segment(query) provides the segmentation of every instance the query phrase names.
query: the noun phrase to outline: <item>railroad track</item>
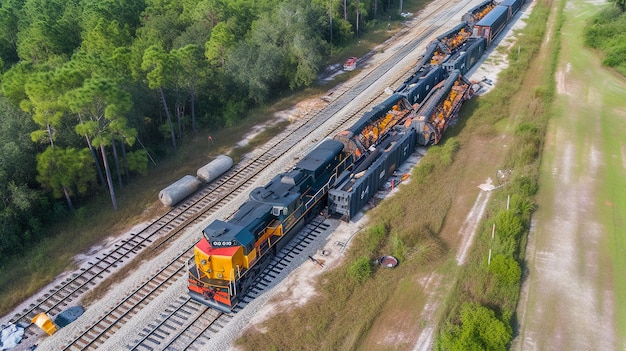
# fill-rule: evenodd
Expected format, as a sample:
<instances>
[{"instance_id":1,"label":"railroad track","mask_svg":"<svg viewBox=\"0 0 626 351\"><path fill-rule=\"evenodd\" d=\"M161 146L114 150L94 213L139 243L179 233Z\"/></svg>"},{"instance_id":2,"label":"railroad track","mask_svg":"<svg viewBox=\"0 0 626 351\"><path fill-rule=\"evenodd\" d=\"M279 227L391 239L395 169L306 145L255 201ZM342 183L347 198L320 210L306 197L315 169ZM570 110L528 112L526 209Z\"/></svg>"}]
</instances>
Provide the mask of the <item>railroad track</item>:
<instances>
[{"instance_id":1,"label":"railroad track","mask_svg":"<svg viewBox=\"0 0 626 351\"><path fill-rule=\"evenodd\" d=\"M145 327L139 334L140 338L126 346L131 350L175 350L200 349L232 319L232 315L219 312L197 302L185 295L180 297L177 301L167 307L159 320ZM318 216L301 230L270 262L267 268L253 282L253 286L243 298L241 303L234 309L235 313L244 308L248 303L280 281L284 275L286 268L290 266L294 259L321 235L325 231L331 227L324 217Z\"/></svg>"},{"instance_id":2,"label":"railroad track","mask_svg":"<svg viewBox=\"0 0 626 351\"><path fill-rule=\"evenodd\" d=\"M333 131L319 136L318 141L339 130L352 119L357 118L371 106L378 104L377 100L373 100L368 104L342 111L346 105L362 93L412 51L438 28L431 24L420 36L402 47L393 55L385 61L381 62L358 82L352 86L345 85L333 92L334 101L318 112L289 125L281 137L275 138L255 151L251 158L240 163L220 178L202 189L189 199L122 243L87 267L82 269L21 313L13 317L10 322L29 324L32 317L41 311L53 316L63 310L69 303L78 299L88 290L101 282L113 271L158 239L165 241L175 237L180 231L189 226L202 221L243 192L248 190L259 174L280 156L325 124L323 129ZM386 85L391 86L412 73L412 67L404 72L392 71L396 74L388 79L391 83ZM330 117L341 111L343 117L328 121ZM27 328L25 339L36 333ZM148 295L158 295L159 289ZM453 19L457 13L446 16ZM441 21L446 15L442 14L438 17ZM176 273L168 279L175 279ZM134 309L141 308L140 303ZM189 254L185 252L181 256Z\"/></svg>"}]
</instances>

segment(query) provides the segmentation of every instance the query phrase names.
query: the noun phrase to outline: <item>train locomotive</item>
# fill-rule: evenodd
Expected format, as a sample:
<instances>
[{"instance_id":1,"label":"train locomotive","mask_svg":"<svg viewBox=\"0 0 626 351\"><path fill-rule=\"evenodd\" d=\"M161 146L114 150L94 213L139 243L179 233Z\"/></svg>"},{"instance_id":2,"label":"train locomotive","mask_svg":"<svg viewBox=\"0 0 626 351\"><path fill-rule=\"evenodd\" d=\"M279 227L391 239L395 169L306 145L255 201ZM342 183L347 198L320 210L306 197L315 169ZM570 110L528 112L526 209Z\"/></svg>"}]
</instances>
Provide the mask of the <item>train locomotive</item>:
<instances>
[{"instance_id":1,"label":"train locomotive","mask_svg":"<svg viewBox=\"0 0 626 351\"><path fill-rule=\"evenodd\" d=\"M316 214L323 208L327 208L330 215L349 220L365 205L402 162L410 156L418 145L427 146L439 143L446 129L454 121L463 102L473 96L472 84L463 76L480 58L493 41L523 4L523 0L503 0L500 4L488 0L475 7L463 16L464 22L431 42L412 74L383 102L364 114L354 125L321 143L296 164L292 170L278 175L265 185L252 191L248 199L228 221L215 220L203 230L203 238L194 246L194 255L187 263L189 293L192 298L215 309L228 313L240 302L250 286L278 251Z\"/></svg>"},{"instance_id":2,"label":"train locomotive","mask_svg":"<svg viewBox=\"0 0 626 351\"><path fill-rule=\"evenodd\" d=\"M339 174L352 165L352 156L343 152L343 144L334 140L325 140L305 157L290 171L276 176L267 184L252 191L248 201L244 203L228 221L215 220L203 230L203 238L194 246L194 255L187 263L189 294L193 299L220 311L229 312L240 302L242 296L258 274L269 262L272 256L296 233L300 230L307 220L324 207L327 193Z\"/></svg>"}]
</instances>

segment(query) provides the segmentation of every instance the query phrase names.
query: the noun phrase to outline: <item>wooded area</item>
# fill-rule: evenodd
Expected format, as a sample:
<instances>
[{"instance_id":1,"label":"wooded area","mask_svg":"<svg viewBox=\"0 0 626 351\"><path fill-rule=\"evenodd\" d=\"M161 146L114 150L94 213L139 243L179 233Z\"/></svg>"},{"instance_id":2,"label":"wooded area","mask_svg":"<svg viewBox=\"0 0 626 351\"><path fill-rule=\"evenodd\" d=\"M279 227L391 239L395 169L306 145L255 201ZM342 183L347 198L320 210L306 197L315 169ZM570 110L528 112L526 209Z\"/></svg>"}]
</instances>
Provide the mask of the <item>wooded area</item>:
<instances>
[{"instance_id":1,"label":"wooded area","mask_svg":"<svg viewBox=\"0 0 626 351\"><path fill-rule=\"evenodd\" d=\"M0 264L46 236L47 225L71 217L76 206L103 192L109 192L113 209L117 208L116 192L121 192L133 174L146 174L154 162L176 152L177 144L196 131L236 125L251 107L267 102L281 93L311 85L333 50L347 44L377 18L398 17L402 0L124 0L5 0L0 5L0 66L1 70L0 123L0 199L3 205L0 214Z\"/></svg>"}]
</instances>

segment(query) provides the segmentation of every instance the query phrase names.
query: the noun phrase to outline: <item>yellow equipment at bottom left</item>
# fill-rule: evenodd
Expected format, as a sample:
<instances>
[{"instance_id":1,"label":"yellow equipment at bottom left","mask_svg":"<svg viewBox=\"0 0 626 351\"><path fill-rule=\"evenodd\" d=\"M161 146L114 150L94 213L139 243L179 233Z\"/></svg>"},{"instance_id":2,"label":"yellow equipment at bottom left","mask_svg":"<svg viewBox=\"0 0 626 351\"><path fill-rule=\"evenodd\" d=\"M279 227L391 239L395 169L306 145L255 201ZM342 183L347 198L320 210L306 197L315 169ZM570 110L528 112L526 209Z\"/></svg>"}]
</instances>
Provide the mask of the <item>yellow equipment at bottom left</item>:
<instances>
[{"instance_id":1,"label":"yellow equipment at bottom left","mask_svg":"<svg viewBox=\"0 0 626 351\"><path fill-rule=\"evenodd\" d=\"M57 327L54 323L48 316L46 313L42 312L37 315L32 319L32 323L34 323L47 333L48 335L52 335L53 334L57 331Z\"/></svg>"}]
</instances>

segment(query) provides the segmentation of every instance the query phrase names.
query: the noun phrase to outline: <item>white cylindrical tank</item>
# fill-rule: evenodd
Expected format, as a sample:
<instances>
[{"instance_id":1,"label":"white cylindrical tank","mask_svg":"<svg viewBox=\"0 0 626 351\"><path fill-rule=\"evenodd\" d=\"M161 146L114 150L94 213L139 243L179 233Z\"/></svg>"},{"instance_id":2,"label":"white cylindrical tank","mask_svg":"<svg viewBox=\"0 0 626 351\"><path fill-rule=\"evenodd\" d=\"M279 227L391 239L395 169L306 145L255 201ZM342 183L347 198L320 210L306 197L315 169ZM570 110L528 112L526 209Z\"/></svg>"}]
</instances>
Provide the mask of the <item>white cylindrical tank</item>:
<instances>
[{"instance_id":1,"label":"white cylindrical tank","mask_svg":"<svg viewBox=\"0 0 626 351\"><path fill-rule=\"evenodd\" d=\"M172 206L182 200L196 191L202 182L195 177L190 175L186 175L174 183L159 192L159 198L162 203L167 206Z\"/></svg>"},{"instance_id":2,"label":"white cylindrical tank","mask_svg":"<svg viewBox=\"0 0 626 351\"><path fill-rule=\"evenodd\" d=\"M206 165L202 167L197 170L197 178L206 183L208 183L214 180L223 174L231 168L233 164L233 161L231 157L224 155L216 156L218 157Z\"/></svg>"}]
</instances>

